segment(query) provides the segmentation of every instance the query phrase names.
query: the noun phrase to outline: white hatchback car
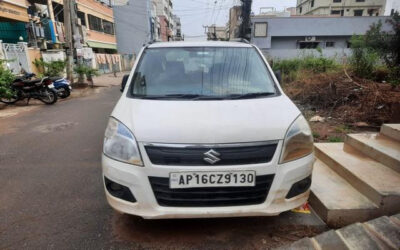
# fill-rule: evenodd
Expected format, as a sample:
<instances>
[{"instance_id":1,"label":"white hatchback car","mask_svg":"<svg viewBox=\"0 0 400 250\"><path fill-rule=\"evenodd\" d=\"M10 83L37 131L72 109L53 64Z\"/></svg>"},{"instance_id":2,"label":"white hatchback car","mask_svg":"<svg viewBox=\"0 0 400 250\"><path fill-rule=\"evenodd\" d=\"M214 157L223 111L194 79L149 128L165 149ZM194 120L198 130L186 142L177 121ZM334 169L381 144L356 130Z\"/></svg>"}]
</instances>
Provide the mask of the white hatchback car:
<instances>
[{"instance_id":1,"label":"white hatchback car","mask_svg":"<svg viewBox=\"0 0 400 250\"><path fill-rule=\"evenodd\" d=\"M247 43L235 42L170 42L152 44L143 48L129 76L125 77L126 84L122 86L123 93L111 115L105 134L102 162L105 191L108 202L115 209L123 213L132 214L147 218L183 218L275 215L304 204L308 199L314 158L312 133L307 122L298 109L283 92L276 77L258 48Z\"/></svg>"}]
</instances>

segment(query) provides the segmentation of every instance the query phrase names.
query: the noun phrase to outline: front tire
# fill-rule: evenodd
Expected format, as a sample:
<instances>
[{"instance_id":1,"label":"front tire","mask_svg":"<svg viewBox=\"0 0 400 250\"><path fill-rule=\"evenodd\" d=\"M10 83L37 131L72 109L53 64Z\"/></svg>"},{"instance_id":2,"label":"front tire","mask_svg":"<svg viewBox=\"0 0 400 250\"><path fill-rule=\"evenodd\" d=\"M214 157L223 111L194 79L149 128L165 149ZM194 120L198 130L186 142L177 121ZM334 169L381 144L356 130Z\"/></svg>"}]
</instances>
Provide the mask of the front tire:
<instances>
[{"instance_id":1,"label":"front tire","mask_svg":"<svg viewBox=\"0 0 400 250\"><path fill-rule=\"evenodd\" d=\"M58 91L58 96L63 99L64 99L70 96L70 91L69 86L64 86L59 89L58 88L59 93Z\"/></svg>"},{"instance_id":2,"label":"front tire","mask_svg":"<svg viewBox=\"0 0 400 250\"><path fill-rule=\"evenodd\" d=\"M55 90L47 88L45 88L42 92L40 97L39 100L48 105L54 104L58 100L57 93Z\"/></svg>"},{"instance_id":3,"label":"front tire","mask_svg":"<svg viewBox=\"0 0 400 250\"><path fill-rule=\"evenodd\" d=\"M15 93L12 97L8 98L2 97L0 98L0 102L2 102L6 104L13 104L15 103L20 99L19 94L19 93L15 91Z\"/></svg>"}]
</instances>

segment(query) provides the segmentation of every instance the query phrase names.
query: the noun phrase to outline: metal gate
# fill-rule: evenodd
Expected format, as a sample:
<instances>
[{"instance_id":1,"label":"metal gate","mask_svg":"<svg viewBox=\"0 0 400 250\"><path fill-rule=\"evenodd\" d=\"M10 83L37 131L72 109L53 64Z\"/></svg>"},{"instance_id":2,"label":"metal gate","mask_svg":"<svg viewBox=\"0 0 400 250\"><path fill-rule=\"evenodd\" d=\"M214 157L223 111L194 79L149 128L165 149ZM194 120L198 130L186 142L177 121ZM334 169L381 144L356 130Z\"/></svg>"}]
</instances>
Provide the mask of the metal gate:
<instances>
[{"instance_id":1,"label":"metal gate","mask_svg":"<svg viewBox=\"0 0 400 250\"><path fill-rule=\"evenodd\" d=\"M7 43L3 43L2 45L4 53L5 59L7 59L7 64L9 69L15 74L19 74L21 72L21 68L28 72L31 72L30 68L28 50L27 45L22 43L16 44Z\"/></svg>"}]
</instances>

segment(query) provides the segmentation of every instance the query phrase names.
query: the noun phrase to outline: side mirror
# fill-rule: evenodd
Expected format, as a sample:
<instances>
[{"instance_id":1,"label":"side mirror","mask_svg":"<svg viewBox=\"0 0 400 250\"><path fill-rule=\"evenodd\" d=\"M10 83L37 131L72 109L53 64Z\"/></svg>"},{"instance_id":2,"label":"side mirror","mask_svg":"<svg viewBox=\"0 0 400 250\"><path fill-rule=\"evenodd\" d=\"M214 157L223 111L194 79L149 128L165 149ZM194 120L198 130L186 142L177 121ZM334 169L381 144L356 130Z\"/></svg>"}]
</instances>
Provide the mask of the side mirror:
<instances>
[{"instance_id":1,"label":"side mirror","mask_svg":"<svg viewBox=\"0 0 400 250\"><path fill-rule=\"evenodd\" d=\"M123 92L126 85L127 81L129 77L129 74L125 75L124 75L122 79L120 91Z\"/></svg>"},{"instance_id":2,"label":"side mirror","mask_svg":"<svg viewBox=\"0 0 400 250\"><path fill-rule=\"evenodd\" d=\"M274 70L274 73L279 83L281 83L282 79L281 72L280 70L276 70L275 72Z\"/></svg>"}]
</instances>

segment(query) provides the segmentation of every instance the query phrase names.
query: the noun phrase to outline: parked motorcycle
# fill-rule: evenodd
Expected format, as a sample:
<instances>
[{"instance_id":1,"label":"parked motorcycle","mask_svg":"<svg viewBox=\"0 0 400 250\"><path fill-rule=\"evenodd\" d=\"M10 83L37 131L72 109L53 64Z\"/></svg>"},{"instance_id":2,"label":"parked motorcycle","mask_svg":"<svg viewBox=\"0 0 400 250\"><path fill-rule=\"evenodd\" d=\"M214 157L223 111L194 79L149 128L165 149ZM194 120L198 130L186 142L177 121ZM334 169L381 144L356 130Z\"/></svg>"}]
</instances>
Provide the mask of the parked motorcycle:
<instances>
[{"instance_id":1,"label":"parked motorcycle","mask_svg":"<svg viewBox=\"0 0 400 250\"><path fill-rule=\"evenodd\" d=\"M57 101L58 97L57 96L57 92L51 88L53 82L49 77L45 77L41 79L36 79L30 80L35 75L31 73L29 74L25 74L24 76L16 78L11 85L11 89L13 90L14 94L12 97L8 98L2 97L0 101L7 104L12 104L20 100L28 98L28 105L31 98L37 99L48 105L53 104Z\"/></svg>"},{"instance_id":2,"label":"parked motorcycle","mask_svg":"<svg viewBox=\"0 0 400 250\"><path fill-rule=\"evenodd\" d=\"M58 97L62 98L63 99L69 97L71 92L72 88L70 85L70 81L62 77L52 77L50 78L53 82L54 89L57 93Z\"/></svg>"}]
</instances>

